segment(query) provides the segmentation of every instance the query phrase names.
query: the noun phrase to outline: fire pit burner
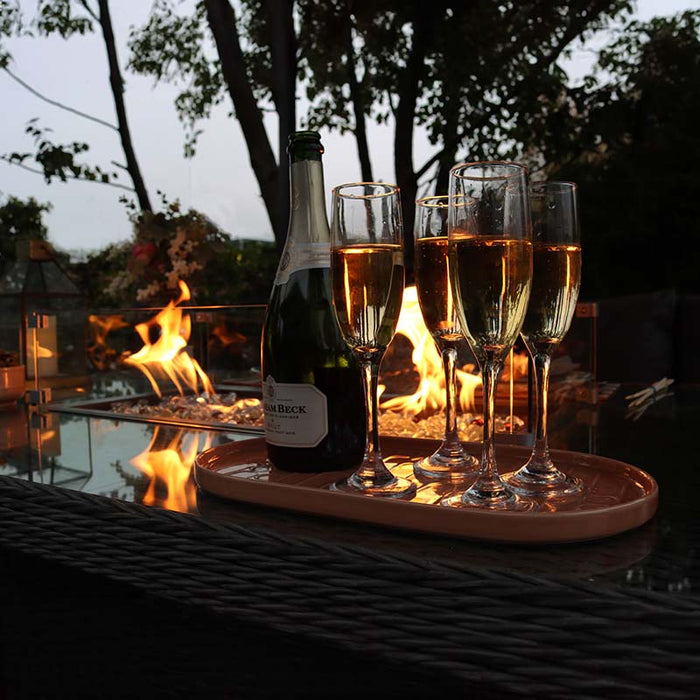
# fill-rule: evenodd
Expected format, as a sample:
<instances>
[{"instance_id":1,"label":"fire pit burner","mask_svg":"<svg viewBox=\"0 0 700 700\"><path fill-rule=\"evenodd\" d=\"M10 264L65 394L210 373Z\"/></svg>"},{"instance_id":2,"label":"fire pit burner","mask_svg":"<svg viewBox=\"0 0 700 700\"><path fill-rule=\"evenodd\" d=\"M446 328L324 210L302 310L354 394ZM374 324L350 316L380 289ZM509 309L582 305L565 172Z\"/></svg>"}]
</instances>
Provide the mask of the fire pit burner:
<instances>
[{"instance_id":1,"label":"fire pit burner","mask_svg":"<svg viewBox=\"0 0 700 700\"><path fill-rule=\"evenodd\" d=\"M155 394L132 395L117 399L107 398L76 403L51 404L51 411L83 415L110 419L169 424L197 429L223 430L262 433L264 417L261 401L250 388L234 391L223 391L210 395L170 395L159 400ZM407 414L384 410L379 415L380 432L384 435L432 439L441 439L444 428L444 416L441 411L429 417L417 418ZM461 440L477 443L481 439L483 422L480 415L468 412L458 415L458 426ZM500 417L496 417L496 429L499 434L511 434L510 417ZM513 416L512 436L522 438L525 425L519 417Z\"/></svg>"},{"instance_id":2,"label":"fire pit burner","mask_svg":"<svg viewBox=\"0 0 700 700\"><path fill-rule=\"evenodd\" d=\"M56 412L83 415L99 418L174 425L180 427L195 429L220 430L261 433L263 424L263 412L261 402L248 387L240 391L223 391L210 394L188 395L170 395L159 398L154 393L129 395L119 398L106 398L70 403L55 403L50 405L50 410Z\"/></svg>"},{"instance_id":3,"label":"fire pit burner","mask_svg":"<svg viewBox=\"0 0 700 700\"><path fill-rule=\"evenodd\" d=\"M185 396L176 395L164 398L157 405L143 398L134 403L119 402L113 405L114 412L120 415L130 415L149 418L162 418L172 420L186 420L197 424L221 423L236 427L241 425L249 427L263 427L263 406L258 398L239 398L235 392L222 395L216 394L211 395Z\"/></svg>"}]
</instances>

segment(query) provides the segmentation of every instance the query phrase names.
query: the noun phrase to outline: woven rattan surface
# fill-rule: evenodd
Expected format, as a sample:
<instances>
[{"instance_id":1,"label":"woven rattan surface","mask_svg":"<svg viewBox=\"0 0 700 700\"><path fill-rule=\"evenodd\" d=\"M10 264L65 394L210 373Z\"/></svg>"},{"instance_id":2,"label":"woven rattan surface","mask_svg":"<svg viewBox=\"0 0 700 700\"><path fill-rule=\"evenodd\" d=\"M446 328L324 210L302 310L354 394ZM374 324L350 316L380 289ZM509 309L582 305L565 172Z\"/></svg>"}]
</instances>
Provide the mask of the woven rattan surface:
<instances>
[{"instance_id":1,"label":"woven rattan surface","mask_svg":"<svg viewBox=\"0 0 700 700\"><path fill-rule=\"evenodd\" d=\"M320 537L304 537L156 509L4 477L0 479L0 546L54 561L145 592L152 598L173 601L264 629L295 635L314 642L422 668L464 683L464 687L487 688L510 695L562 698L641 697L696 698L700 680L700 600L693 593L675 594L623 586L609 581L587 581L558 574L544 575L444 560L430 560L396 550L352 546Z\"/></svg>"}]
</instances>

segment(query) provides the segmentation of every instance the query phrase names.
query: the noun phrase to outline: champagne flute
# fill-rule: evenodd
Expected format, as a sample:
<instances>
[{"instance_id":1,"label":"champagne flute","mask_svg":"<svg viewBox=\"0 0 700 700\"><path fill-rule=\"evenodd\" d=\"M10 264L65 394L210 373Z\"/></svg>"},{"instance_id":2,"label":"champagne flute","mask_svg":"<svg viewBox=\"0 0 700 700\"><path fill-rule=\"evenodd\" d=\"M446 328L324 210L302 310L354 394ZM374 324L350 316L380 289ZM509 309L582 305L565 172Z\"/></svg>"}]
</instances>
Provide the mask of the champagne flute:
<instances>
[{"instance_id":1,"label":"champagne flute","mask_svg":"<svg viewBox=\"0 0 700 700\"><path fill-rule=\"evenodd\" d=\"M413 496L416 486L411 481L395 477L384 463L379 446L377 385L380 362L394 334L401 307L404 285L403 236L401 209L398 187L381 183L361 182L341 185L333 188L331 234L331 274L333 305L345 341L360 361L364 383L366 423L366 440L363 462L351 476L333 485L335 489L373 496L398 498Z\"/></svg>"},{"instance_id":2,"label":"champagne flute","mask_svg":"<svg viewBox=\"0 0 700 700\"><path fill-rule=\"evenodd\" d=\"M496 385L505 359L520 332L527 308L532 275L532 248L527 169L520 164L505 162L479 162L457 165L450 171L449 238L449 257L451 281L461 327L480 366L483 386L483 445L481 462L477 478L473 485L463 493L445 499L440 503L451 506L517 510L530 508L533 503L520 497L502 481L498 472L494 445ZM474 207L454 207L454 198L467 196L475 200Z\"/></svg>"},{"instance_id":3,"label":"champagne flute","mask_svg":"<svg viewBox=\"0 0 700 700\"><path fill-rule=\"evenodd\" d=\"M475 476L479 461L465 452L458 435L456 405L456 363L458 345L463 341L449 279L447 250L448 246L448 196L434 196L417 199L414 231L415 243L415 277L420 307L425 324L437 347L443 363L445 379L445 429L442 443L434 453L414 463L414 473L421 478L449 481L460 481ZM474 207L474 201L460 196L457 206Z\"/></svg>"},{"instance_id":4,"label":"champagne flute","mask_svg":"<svg viewBox=\"0 0 700 700\"><path fill-rule=\"evenodd\" d=\"M577 205L577 186L573 183L563 182L533 183L530 196L533 227L533 278L530 302L521 334L532 359L535 370L537 394L537 411L535 444L529 461L519 470L505 478L510 486L519 493L553 499L572 496L582 491L582 482L565 474L556 468L550 456L547 438L547 402L551 357L568 330L573 317L580 287L581 267L581 252Z\"/></svg>"}]
</instances>

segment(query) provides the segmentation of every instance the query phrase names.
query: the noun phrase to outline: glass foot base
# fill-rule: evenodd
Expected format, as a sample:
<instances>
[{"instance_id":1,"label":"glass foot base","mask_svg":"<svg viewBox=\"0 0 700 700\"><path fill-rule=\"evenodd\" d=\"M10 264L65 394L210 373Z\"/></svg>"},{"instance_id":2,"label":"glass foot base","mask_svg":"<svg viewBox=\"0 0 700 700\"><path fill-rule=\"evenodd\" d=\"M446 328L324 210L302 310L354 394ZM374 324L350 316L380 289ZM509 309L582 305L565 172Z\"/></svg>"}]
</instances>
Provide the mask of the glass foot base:
<instances>
[{"instance_id":1,"label":"glass foot base","mask_svg":"<svg viewBox=\"0 0 700 700\"><path fill-rule=\"evenodd\" d=\"M572 498L583 494L583 483L580 479L569 476L555 469L552 475L529 471L526 466L518 471L504 476L504 480L513 491L522 496L537 498L552 499Z\"/></svg>"},{"instance_id":2,"label":"glass foot base","mask_svg":"<svg viewBox=\"0 0 700 700\"><path fill-rule=\"evenodd\" d=\"M354 474L347 478L339 481L331 485L331 490L367 496L389 498L409 498L415 495L416 491L416 484L406 479L399 478L395 478L383 484L373 484L359 478Z\"/></svg>"},{"instance_id":3,"label":"glass foot base","mask_svg":"<svg viewBox=\"0 0 700 700\"><path fill-rule=\"evenodd\" d=\"M477 491L470 489L462 493L445 498L440 501L440 505L455 508L476 508L490 510L521 512L536 509L536 504L532 501L519 495L510 489L506 488L492 494Z\"/></svg>"},{"instance_id":4,"label":"glass foot base","mask_svg":"<svg viewBox=\"0 0 700 700\"><path fill-rule=\"evenodd\" d=\"M445 459L436 453L433 455L414 462L413 469L415 476L421 479L455 482L462 482L476 477L479 467L479 463L477 459L469 455L464 455L463 457L455 459Z\"/></svg>"}]
</instances>

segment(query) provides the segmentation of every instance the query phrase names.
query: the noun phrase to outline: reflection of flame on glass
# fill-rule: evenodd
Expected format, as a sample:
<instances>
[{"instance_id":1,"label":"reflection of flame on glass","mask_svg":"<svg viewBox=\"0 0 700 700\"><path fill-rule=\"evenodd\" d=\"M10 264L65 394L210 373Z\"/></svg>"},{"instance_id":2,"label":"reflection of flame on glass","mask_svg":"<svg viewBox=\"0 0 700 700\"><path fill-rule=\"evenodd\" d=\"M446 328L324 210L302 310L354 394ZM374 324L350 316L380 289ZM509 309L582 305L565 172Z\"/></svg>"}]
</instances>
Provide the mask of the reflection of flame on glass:
<instances>
[{"instance_id":1,"label":"reflection of flame on glass","mask_svg":"<svg viewBox=\"0 0 700 700\"><path fill-rule=\"evenodd\" d=\"M196 489L194 483L190 477L194 461L199 451L207 449L211 446L211 436L207 433L204 446L199 448L199 434L177 430L172 438L168 442L166 433L160 426L156 426L149 446L141 453L132 459L130 463L151 479L143 500L144 505L155 505L181 512L191 512L196 504Z\"/></svg>"},{"instance_id":2,"label":"reflection of flame on glass","mask_svg":"<svg viewBox=\"0 0 700 700\"><path fill-rule=\"evenodd\" d=\"M411 395L394 397L382 403L381 408L409 415L417 416L426 413L431 414L445 409L445 387L443 363L435 344L423 321L415 286L405 288L396 333L404 335L413 345L412 359L420 378L416 391ZM471 373L474 369L472 365L466 365L457 371L460 407L465 411L473 407L476 388L481 384L480 377Z\"/></svg>"},{"instance_id":3,"label":"reflection of flame on glass","mask_svg":"<svg viewBox=\"0 0 700 700\"><path fill-rule=\"evenodd\" d=\"M51 350L40 345L38 345L36 354L37 358L42 359L54 357L54 353Z\"/></svg>"},{"instance_id":4,"label":"reflection of flame on glass","mask_svg":"<svg viewBox=\"0 0 700 700\"><path fill-rule=\"evenodd\" d=\"M119 363L129 354L125 351L120 354L107 344L107 336L113 331L130 326L120 314L100 315L91 314L88 318L90 325L91 340L87 348L88 357L93 366L99 370L106 370L111 366Z\"/></svg>"},{"instance_id":5,"label":"reflection of flame on glass","mask_svg":"<svg viewBox=\"0 0 700 700\"><path fill-rule=\"evenodd\" d=\"M238 346L242 345L247 341L247 337L239 332L229 330L224 323L219 323L211 330L211 341L216 340L221 347Z\"/></svg>"},{"instance_id":6,"label":"reflection of flame on glass","mask_svg":"<svg viewBox=\"0 0 700 700\"><path fill-rule=\"evenodd\" d=\"M525 352L512 351L506 358L501 376L501 380L516 380L527 375L529 359L529 355Z\"/></svg>"},{"instance_id":7,"label":"reflection of flame on glass","mask_svg":"<svg viewBox=\"0 0 700 700\"><path fill-rule=\"evenodd\" d=\"M26 348L27 370L27 376L34 379L36 374L41 377L58 375L58 353L56 316L52 315L32 314L32 323L27 319L27 343Z\"/></svg>"},{"instance_id":8,"label":"reflection of flame on glass","mask_svg":"<svg viewBox=\"0 0 700 700\"><path fill-rule=\"evenodd\" d=\"M44 457L58 457L61 453L61 437L57 422L58 418L54 414L48 413L34 414L31 420L30 442L31 448Z\"/></svg>"},{"instance_id":9,"label":"reflection of flame on glass","mask_svg":"<svg viewBox=\"0 0 700 700\"><path fill-rule=\"evenodd\" d=\"M162 396L157 382L158 378L168 378L174 384L181 396L184 392L183 385L197 393L200 380L204 392L210 395L214 394L214 390L207 376L196 361L188 354L186 347L191 331L191 320L189 316L183 316L183 309L177 305L190 299L189 289L184 281L179 281L180 295L176 302L171 301L151 320L137 325L136 329L144 343L143 347L136 353L125 359L125 363L135 365L147 377L157 395ZM150 339L151 329L158 329L158 338L152 343Z\"/></svg>"}]
</instances>

